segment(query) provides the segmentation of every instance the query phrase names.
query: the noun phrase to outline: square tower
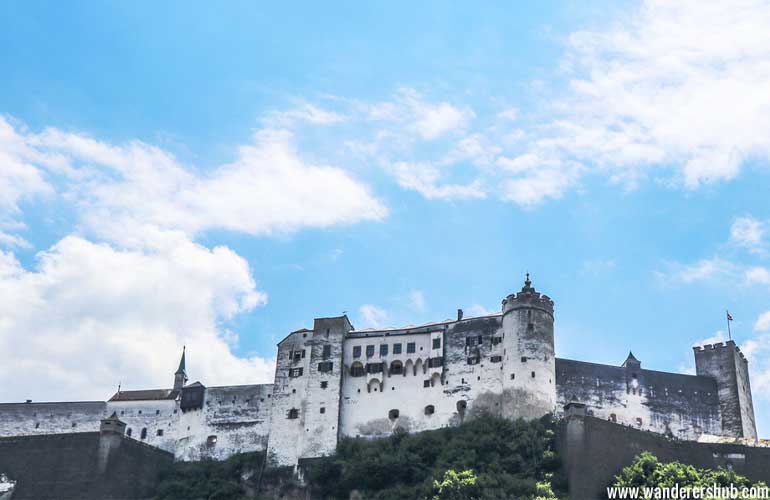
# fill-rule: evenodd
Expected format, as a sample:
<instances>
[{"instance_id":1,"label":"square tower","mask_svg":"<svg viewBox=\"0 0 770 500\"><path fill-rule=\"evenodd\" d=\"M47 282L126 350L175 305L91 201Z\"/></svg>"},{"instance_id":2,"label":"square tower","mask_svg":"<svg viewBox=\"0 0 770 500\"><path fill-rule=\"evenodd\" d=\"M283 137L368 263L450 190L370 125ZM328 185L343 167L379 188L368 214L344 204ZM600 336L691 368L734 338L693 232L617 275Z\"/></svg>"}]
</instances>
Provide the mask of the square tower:
<instances>
[{"instance_id":1,"label":"square tower","mask_svg":"<svg viewBox=\"0 0 770 500\"><path fill-rule=\"evenodd\" d=\"M757 436L748 368L748 362L733 340L723 343L693 347L694 351L697 375L710 377L716 379L721 413L723 435L756 440Z\"/></svg>"}]
</instances>

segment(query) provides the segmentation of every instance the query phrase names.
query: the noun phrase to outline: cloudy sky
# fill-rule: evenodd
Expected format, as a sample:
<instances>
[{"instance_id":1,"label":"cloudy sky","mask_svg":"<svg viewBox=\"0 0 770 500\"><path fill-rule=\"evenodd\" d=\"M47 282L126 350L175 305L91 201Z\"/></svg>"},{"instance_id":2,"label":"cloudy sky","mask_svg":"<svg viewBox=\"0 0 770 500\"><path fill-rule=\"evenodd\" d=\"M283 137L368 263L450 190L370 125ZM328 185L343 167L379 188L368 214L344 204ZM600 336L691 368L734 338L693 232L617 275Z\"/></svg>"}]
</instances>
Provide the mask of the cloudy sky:
<instances>
[{"instance_id":1,"label":"cloudy sky","mask_svg":"<svg viewBox=\"0 0 770 500\"><path fill-rule=\"evenodd\" d=\"M190 377L208 384L271 382L276 342L293 329L312 326L313 317L347 313L357 328L406 325L452 317L459 306L470 315L499 310L501 298L517 289L528 269L537 287L556 299L558 352L559 356L620 365L630 349L650 369L693 373L692 345L726 339L725 308L733 315L732 333L749 357L760 435L770 435L770 6L754 1L544 2L531 3L351 2L284 5L194 2L0 3L0 374L0 400L104 399L122 382L124 388L168 387L182 346L187 345Z\"/></svg>"}]
</instances>

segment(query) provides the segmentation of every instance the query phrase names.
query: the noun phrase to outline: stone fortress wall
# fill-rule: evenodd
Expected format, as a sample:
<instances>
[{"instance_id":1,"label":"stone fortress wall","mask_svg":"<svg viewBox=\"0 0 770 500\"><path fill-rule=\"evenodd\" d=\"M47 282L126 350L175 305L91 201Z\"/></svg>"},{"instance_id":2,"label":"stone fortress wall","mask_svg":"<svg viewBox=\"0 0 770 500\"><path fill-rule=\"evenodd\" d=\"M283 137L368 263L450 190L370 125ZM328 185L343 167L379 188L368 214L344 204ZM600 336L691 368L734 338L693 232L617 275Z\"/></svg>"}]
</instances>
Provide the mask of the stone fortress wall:
<instances>
[{"instance_id":1,"label":"stone fortress wall","mask_svg":"<svg viewBox=\"0 0 770 500\"><path fill-rule=\"evenodd\" d=\"M120 391L107 402L1 404L0 409L0 437L96 431L100 420L114 412L127 426L127 436L174 453L177 460L221 459L240 451L267 450L269 463L276 465L296 465L302 459L330 455L342 437L382 437L398 429L413 432L456 425L478 413L490 413L508 418L535 418L577 402L585 405L588 416L689 441L708 435L755 439L756 434L747 363L734 342L695 349L697 376L641 369L641 363L631 353L620 367L555 358L552 300L536 291L527 277L523 290L504 299L500 314L464 319L460 310L456 320L395 329L355 331L346 316L315 319L313 328L294 331L278 344L274 384L213 387L187 383L184 353L170 390Z\"/></svg>"}]
</instances>

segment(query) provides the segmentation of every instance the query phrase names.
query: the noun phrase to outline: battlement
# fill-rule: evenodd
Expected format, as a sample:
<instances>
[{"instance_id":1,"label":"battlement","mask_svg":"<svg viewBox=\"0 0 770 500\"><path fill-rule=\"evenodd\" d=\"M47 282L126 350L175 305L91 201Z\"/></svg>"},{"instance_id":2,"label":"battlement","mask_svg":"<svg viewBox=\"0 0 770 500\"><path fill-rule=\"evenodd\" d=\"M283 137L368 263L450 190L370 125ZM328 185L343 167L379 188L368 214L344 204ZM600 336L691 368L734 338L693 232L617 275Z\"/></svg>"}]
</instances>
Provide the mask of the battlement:
<instances>
[{"instance_id":1,"label":"battlement","mask_svg":"<svg viewBox=\"0 0 770 500\"><path fill-rule=\"evenodd\" d=\"M731 349L738 353L738 354L743 361L747 363L748 362L745 356L740 349L733 340L728 340L730 341L704 345L702 346L693 346L693 350L697 357L698 353Z\"/></svg>"}]
</instances>

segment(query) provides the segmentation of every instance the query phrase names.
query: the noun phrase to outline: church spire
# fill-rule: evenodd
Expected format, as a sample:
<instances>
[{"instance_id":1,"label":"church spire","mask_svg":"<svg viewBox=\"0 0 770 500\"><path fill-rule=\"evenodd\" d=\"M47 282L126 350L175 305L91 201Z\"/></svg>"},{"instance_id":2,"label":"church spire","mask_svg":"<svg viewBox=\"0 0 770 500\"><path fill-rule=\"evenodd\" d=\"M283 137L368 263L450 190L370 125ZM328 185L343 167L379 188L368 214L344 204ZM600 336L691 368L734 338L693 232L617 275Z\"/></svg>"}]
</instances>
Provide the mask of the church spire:
<instances>
[{"instance_id":1,"label":"church spire","mask_svg":"<svg viewBox=\"0 0 770 500\"><path fill-rule=\"evenodd\" d=\"M175 373L173 390L181 390L184 386L188 379L186 372L186 346L184 346L183 351L177 371Z\"/></svg>"}]
</instances>

